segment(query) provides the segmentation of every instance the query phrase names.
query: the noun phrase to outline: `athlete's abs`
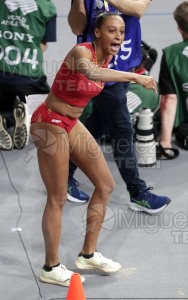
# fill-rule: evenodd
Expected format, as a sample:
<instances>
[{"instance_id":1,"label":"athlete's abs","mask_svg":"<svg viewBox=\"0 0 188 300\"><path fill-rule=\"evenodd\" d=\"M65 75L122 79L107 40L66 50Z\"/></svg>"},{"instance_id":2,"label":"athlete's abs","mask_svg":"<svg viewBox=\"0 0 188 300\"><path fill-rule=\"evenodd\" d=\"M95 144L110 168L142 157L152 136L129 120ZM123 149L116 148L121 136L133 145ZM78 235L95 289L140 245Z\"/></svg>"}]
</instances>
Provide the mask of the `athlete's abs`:
<instances>
[{"instance_id":1,"label":"athlete's abs","mask_svg":"<svg viewBox=\"0 0 188 300\"><path fill-rule=\"evenodd\" d=\"M54 95L52 91L51 90L45 102L48 108L57 113L61 115L63 115L67 116L71 118L78 118L80 117L82 113L84 108L80 107L73 106L69 104L68 104L61 99L60 99Z\"/></svg>"}]
</instances>

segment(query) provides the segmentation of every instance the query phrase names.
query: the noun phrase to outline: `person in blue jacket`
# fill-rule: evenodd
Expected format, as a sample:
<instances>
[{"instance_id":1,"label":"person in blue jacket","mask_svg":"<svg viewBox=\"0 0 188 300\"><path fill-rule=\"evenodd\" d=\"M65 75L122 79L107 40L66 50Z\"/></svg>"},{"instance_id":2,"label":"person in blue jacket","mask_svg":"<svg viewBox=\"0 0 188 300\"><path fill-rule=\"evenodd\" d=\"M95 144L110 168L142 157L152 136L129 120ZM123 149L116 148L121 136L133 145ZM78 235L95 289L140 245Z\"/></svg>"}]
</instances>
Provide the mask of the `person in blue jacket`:
<instances>
[{"instance_id":1,"label":"person in blue jacket","mask_svg":"<svg viewBox=\"0 0 188 300\"><path fill-rule=\"evenodd\" d=\"M152 187L147 187L145 181L140 178L138 169L137 160L135 153L133 141L133 129L131 124L129 111L127 105L127 99L126 94L131 83L120 83L111 82L106 84L104 89L99 95L92 99L93 103L92 112L90 116L84 121L84 125L96 139L100 138L106 128L110 136L112 144L114 158L120 173L130 195L130 208L134 210L143 211L152 214L160 211L166 207L170 201L169 197L155 195L151 191ZM117 12L121 15L125 23L125 38L117 55L115 55L110 63L109 68L116 70L126 71L131 70L140 64L142 58L141 53L141 32L140 19L149 5L150 0L128 0L123 2L120 0L73 0L68 16L68 22L74 34L77 35L77 43L94 40L94 26L97 15L102 12L107 11ZM74 173L77 167L70 161L70 166L68 186L68 200L75 202L85 202L89 200L89 196L78 189L78 183L74 178Z\"/></svg>"}]
</instances>

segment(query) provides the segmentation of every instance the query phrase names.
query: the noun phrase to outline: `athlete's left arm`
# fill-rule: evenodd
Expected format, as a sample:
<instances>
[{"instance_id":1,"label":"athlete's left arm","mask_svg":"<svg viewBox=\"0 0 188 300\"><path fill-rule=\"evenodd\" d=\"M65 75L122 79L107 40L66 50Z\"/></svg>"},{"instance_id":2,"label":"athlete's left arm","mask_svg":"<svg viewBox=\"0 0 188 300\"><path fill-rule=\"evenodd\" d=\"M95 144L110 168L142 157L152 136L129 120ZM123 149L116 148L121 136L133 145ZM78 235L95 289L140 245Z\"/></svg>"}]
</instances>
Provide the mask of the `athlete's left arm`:
<instances>
[{"instance_id":1,"label":"athlete's left arm","mask_svg":"<svg viewBox=\"0 0 188 300\"><path fill-rule=\"evenodd\" d=\"M120 12L126 15L134 16L140 18L143 16L150 3L151 0L106 0L108 3L114 7Z\"/></svg>"}]
</instances>

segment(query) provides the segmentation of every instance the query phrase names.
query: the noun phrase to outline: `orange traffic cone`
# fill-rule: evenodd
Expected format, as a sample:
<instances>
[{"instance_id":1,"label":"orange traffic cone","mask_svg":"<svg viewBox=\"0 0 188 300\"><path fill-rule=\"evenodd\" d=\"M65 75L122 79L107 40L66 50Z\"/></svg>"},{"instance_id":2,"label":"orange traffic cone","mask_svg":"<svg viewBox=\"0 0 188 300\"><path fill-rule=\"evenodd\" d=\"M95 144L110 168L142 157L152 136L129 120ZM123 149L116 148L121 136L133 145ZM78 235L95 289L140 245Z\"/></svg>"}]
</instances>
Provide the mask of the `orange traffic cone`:
<instances>
[{"instance_id":1,"label":"orange traffic cone","mask_svg":"<svg viewBox=\"0 0 188 300\"><path fill-rule=\"evenodd\" d=\"M71 277L70 283L67 294L66 300L86 300L85 294L84 291L81 280L80 274L76 273L73 273L73 275Z\"/></svg>"}]
</instances>

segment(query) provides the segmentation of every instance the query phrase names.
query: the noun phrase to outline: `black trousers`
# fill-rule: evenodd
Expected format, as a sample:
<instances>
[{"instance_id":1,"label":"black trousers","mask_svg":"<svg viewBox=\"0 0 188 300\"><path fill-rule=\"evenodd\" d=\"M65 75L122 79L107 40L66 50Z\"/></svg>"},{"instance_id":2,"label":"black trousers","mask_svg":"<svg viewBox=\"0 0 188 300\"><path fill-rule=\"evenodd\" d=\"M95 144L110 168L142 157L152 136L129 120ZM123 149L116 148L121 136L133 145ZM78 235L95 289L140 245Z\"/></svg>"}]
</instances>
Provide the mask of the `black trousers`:
<instances>
[{"instance_id":1,"label":"black trousers","mask_svg":"<svg viewBox=\"0 0 188 300\"><path fill-rule=\"evenodd\" d=\"M7 127L11 127L14 126L14 121L13 112L16 101L26 102L25 97L26 96L34 94L48 94L50 90L50 88L46 80L46 78L42 78L42 79L35 81L36 80L31 81L31 83L24 84L24 82L19 84L20 85L11 84L11 82L3 83L0 82L0 114L7 119Z\"/></svg>"},{"instance_id":2,"label":"black trousers","mask_svg":"<svg viewBox=\"0 0 188 300\"><path fill-rule=\"evenodd\" d=\"M83 123L93 136L94 138L98 139L107 131L111 138L114 158L122 178L126 184L128 190L132 195L138 193L146 188L145 182L141 179L140 180L133 140L133 130L127 105L127 99L126 94L129 87L129 83L118 83L108 87L104 88L102 92L97 96L93 100L93 108L92 112L88 118ZM70 161L69 176L72 177L77 167Z\"/></svg>"}]
</instances>

